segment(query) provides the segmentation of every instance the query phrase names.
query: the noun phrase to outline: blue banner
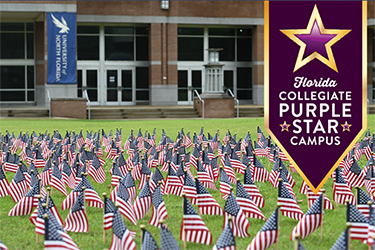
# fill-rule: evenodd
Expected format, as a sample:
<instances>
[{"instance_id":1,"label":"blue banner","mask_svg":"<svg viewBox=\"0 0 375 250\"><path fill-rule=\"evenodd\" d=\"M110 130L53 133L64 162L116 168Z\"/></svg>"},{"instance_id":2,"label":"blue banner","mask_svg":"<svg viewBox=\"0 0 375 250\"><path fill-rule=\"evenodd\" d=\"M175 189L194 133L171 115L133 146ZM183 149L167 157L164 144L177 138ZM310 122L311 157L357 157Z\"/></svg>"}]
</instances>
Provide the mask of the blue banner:
<instances>
[{"instance_id":1,"label":"blue banner","mask_svg":"<svg viewBox=\"0 0 375 250\"><path fill-rule=\"evenodd\" d=\"M76 13L61 13L53 12L55 13L47 12L47 29L48 51L48 60L47 83L52 84L75 84L77 80L76 79Z\"/></svg>"}]
</instances>

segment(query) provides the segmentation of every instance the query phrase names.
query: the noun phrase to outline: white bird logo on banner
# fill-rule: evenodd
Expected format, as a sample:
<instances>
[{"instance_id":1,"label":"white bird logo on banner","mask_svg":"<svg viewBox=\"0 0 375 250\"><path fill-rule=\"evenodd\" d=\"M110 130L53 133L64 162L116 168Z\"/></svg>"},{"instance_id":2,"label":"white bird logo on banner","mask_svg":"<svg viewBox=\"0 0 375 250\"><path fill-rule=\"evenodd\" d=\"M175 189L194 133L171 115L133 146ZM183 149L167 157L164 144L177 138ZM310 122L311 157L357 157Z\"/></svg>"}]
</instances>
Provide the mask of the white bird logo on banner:
<instances>
[{"instance_id":1,"label":"white bird logo on banner","mask_svg":"<svg viewBox=\"0 0 375 250\"><path fill-rule=\"evenodd\" d=\"M57 26L55 27L62 29L58 32L61 33L69 33L67 32L71 29L68 26L66 21L62 15L61 19L61 23L57 18L55 18L53 14L51 14L53 21L53 23Z\"/></svg>"}]
</instances>

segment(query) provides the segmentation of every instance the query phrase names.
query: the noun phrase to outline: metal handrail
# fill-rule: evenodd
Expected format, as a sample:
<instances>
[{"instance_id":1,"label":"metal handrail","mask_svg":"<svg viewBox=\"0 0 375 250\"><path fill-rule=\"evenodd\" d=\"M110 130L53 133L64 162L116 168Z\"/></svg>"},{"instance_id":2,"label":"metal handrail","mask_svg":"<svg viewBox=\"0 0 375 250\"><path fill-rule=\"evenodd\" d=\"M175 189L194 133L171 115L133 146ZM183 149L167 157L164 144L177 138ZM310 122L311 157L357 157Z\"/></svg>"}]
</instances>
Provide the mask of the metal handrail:
<instances>
[{"instance_id":1,"label":"metal handrail","mask_svg":"<svg viewBox=\"0 0 375 250\"><path fill-rule=\"evenodd\" d=\"M84 90L85 96L87 101L88 107L88 119L91 120L91 103L89 99L89 97L87 91L88 90Z\"/></svg>"},{"instance_id":2,"label":"metal handrail","mask_svg":"<svg viewBox=\"0 0 375 250\"><path fill-rule=\"evenodd\" d=\"M237 110L237 118L239 118L239 101L234 95L232 91L228 88L227 90L226 88L226 91L227 95L229 91L229 94L233 97L235 102L236 102Z\"/></svg>"},{"instance_id":3,"label":"metal handrail","mask_svg":"<svg viewBox=\"0 0 375 250\"><path fill-rule=\"evenodd\" d=\"M204 101L200 96L196 89L193 89L193 98L194 96L194 92L196 94L199 99L202 103L202 118L204 119L205 118L204 113Z\"/></svg>"},{"instance_id":4,"label":"metal handrail","mask_svg":"<svg viewBox=\"0 0 375 250\"><path fill-rule=\"evenodd\" d=\"M49 90L46 90L48 103L49 117L51 117L51 99Z\"/></svg>"}]
</instances>

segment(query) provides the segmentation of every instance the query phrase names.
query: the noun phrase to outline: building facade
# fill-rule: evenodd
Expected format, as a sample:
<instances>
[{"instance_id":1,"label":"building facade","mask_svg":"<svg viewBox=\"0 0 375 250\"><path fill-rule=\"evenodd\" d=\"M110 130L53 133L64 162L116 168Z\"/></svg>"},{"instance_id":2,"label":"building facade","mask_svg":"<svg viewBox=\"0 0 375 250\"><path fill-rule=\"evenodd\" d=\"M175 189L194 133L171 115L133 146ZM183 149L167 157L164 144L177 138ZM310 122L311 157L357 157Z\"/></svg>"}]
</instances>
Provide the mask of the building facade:
<instances>
[{"instance_id":1,"label":"building facade","mask_svg":"<svg viewBox=\"0 0 375 250\"><path fill-rule=\"evenodd\" d=\"M220 62L224 64L223 70L224 88L232 91L241 104L263 105L264 91L264 1L65 1L35 1L29 2L1 1L0 6L0 105L27 105L46 106L47 94L54 98L66 98L83 97L87 92L92 105L104 106L137 105L193 105L193 88L200 92L205 83L204 66L208 61L208 48L224 48L220 54ZM76 13L77 41L76 39L77 84L47 84L48 47L47 42L47 16L48 12L63 12ZM375 1L368 3L368 96L371 103L375 98L375 57L373 48L375 41Z\"/></svg>"}]
</instances>

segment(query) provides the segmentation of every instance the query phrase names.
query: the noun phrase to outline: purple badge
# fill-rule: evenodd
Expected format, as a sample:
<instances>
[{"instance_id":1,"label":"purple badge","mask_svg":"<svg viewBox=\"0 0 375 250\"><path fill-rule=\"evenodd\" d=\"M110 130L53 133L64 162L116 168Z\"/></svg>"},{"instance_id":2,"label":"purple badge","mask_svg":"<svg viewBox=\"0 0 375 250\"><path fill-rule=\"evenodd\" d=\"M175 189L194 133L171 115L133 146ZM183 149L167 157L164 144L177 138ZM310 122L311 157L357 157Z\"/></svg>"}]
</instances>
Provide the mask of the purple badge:
<instances>
[{"instance_id":1,"label":"purple badge","mask_svg":"<svg viewBox=\"0 0 375 250\"><path fill-rule=\"evenodd\" d=\"M367 67L366 54L367 7L366 2L356 1L329 2L323 1L271 1L265 3L265 128L314 192L318 192L329 177L366 129L367 122L366 71Z\"/></svg>"}]
</instances>

